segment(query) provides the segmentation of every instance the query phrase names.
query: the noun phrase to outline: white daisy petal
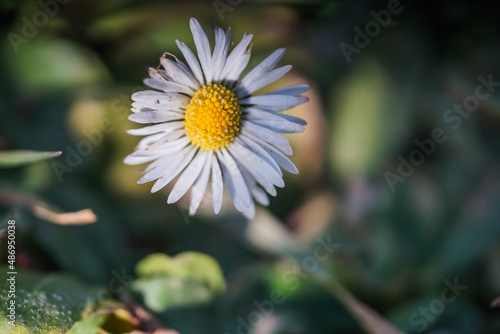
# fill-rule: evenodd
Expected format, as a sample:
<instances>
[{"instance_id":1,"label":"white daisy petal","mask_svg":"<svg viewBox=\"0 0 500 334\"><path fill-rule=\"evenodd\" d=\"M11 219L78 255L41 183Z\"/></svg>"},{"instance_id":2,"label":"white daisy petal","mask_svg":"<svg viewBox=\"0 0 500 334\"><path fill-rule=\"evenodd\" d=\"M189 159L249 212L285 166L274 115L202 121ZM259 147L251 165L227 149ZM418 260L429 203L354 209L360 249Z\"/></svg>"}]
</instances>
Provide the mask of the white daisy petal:
<instances>
[{"instance_id":1,"label":"white daisy petal","mask_svg":"<svg viewBox=\"0 0 500 334\"><path fill-rule=\"evenodd\" d=\"M156 181L151 190L152 193L156 192L163 188L175 178L191 161L197 150L197 147L192 147L186 152L184 152L184 155L179 154L180 162L174 163L174 167L168 168L168 171L165 173Z\"/></svg>"},{"instance_id":2,"label":"white daisy petal","mask_svg":"<svg viewBox=\"0 0 500 334\"><path fill-rule=\"evenodd\" d=\"M269 106L273 107L278 106L278 107L282 106L286 106L288 109L306 102L309 100L307 96L301 96L277 95L259 95L257 96L253 96L245 98L239 101L241 104L245 105L245 104L261 106Z\"/></svg>"},{"instance_id":3,"label":"white daisy petal","mask_svg":"<svg viewBox=\"0 0 500 334\"><path fill-rule=\"evenodd\" d=\"M190 215L194 215L196 212L204 196L209 178L212 165L213 152L209 151L207 153L207 160L206 160L202 171L195 181L191 190L191 198L189 211Z\"/></svg>"},{"instance_id":4,"label":"white daisy petal","mask_svg":"<svg viewBox=\"0 0 500 334\"><path fill-rule=\"evenodd\" d=\"M291 122L304 126L307 125L307 122L301 118L290 115L284 114L279 114L279 116L288 121Z\"/></svg>"},{"instance_id":5,"label":"white daisy petal","mask_svg":"<svg viewBox=\"0 0 500 334\"><path fill-rule=\"evenodd\" d=\"M270 112L255 108L250 107L248 108L244 108L243 111L246 119L254 121L257 120L270 120L279 122L284 120L303 126L307 125L306 121L300 118L289 115L283 114L279 114Z\"/></svg>"},{"instance_id":6,"label":"white daisy petal","mask_svg":"<svg viewBox=\"0 0 500 334\"><path fill-rule=\"evenodd\" d=\"M253 199L251 199L250 204L248 207L242 207L240 212L242 213L244 217L250 220L254 218L255 216L255 205Z\"/></svg>"},{"instance_id":7,"label":"white daisy petal","mask_svg":"<svg viewBox=\"0 0 500 334\"><path fill-rule=\"evenodd\" d=\"M157 123L175 120L184 119L184 115L176 112L168 111L143 111L145 112L136 113L129 115L128 119L134 122L142 124L153 123Z\"/></svg>"},{"instance_id":8,"label":"white daisy petal","mask_svg":"<svg viewBox=\"0 0 500 334\"><path fill-rule=\"evenodd\" d=\"M298 170L296 167L280 150L273 146L257 138L255 141L259 145L267 152L271 155L271 156L278 164L281 167L285 170L293 174L298 174ZM292 155L291 151L288 155ZM285 154L287 154L286 151Z\"/></svg>"},{"instance_id":9,"label":"white daisy petal","mask_svg":"<svg viewBox=\"0 0 500 334\"><path fill-rule=\"evenodd\" d=\"M188 47L182 42L176 39L176 43L183 55L187 63L191 69L193 73L201 85L205 85L205 82L201 68L199 63L197 59L189 47Z\"/></svg>"},{"instance_id":10,"label":"white daisy petal","mask_svg":"<svg viewBox=\"0 0 500 334\"><path fill-rule=\"evenodd\" d=\"M214 156L212 160L212 191L214 211L215 215L219 213L221 209L223 197L223 184L222 175L219 163L217 157Z\"/></svg>"},{"instance_id":11,"label":"white daisy petal","mask_svg":"<svg viewBox=\"0 0 500 334\"><path fill-rule=\"evenodd\" d=\"M170 156L164 156L148 166L146 172L137 182L138 184L142 184L153 181L159 178L168 173L176 167L181 161L181 159L176 160L172 162ZM192 147L186 147L177 153L182 157L187 156L192 151Z\"/></svg>"},{"instance_id":12,"label":"white daisy petal","mask_svg":"<svg viewBox=\"0 0 500 334\"><path fill-rule=\"evenodd\" d=\"M298 124L286 121L286 120L277 121L273 120L253 120L252 122L255 124L259 125L276 132L281 133L301 133L305 131L304 127Z\"/></svg>"},{"instance_id":13,"label":"white daisy petal","mask_svg":"<svg viewBox=\"0 0 500 334\"><path fill-rule=\"evenodd\" d=\"M263 148L252 140L245 136L238 136L240 137L236 139L236 141L245 146L254 153L259 156L259 157L270 165L282 176L282 174L278 164L276 162Z\"/></svg>"},{"instance_id":14,"label":"white daisy petal","mask_svg":"<svg viewBox=\"0 0 500 334\"><path fill-rule=\"evenodd\" d=\"M223 148L217 152L217 157L221 164L221 167L226 179L231 179L231 185L227 181L227 187L231 197L236 205L238 201L240 203L245 207L248 207L250 204L250 196L248 190L242 177L239 168L237 164L225 148Z\"/></svg>"},{"instance_id":15,"label":"white daisy petal","mask_svg":"<svg viewBox=\"0 0 500 334\"><path fill-rule=\"evenodd\" d=\"M201 66L205 75L210 72L210 68L211 52L210 45L207 37L201 26L197 20L191 17L190 22L190 26L193 36ZM207 83L209 82L207 79Z\"/></svg>"},{"instance_id":16,"label":"white daisy petal","mask_svg":"<svg viewBox=\"0 0 500 334\"><path fill-rule=\"evenodd\" d=\"M305 84L295 84L297 85L293 85L268 92L267 94L274 95L286 95L297 96L307 91L310 87L309 85Z\"/></svg>"},{"instance_id":17,"label":"white daisy petal","mask_svg":"<svg viewBox=\"0 0 500 334\"><path fill-rule=\"evenodd\" d=\"M279 145L284 146L289 145L289 140L283 136L273 131L259 125L257 125L249 121L244 120L242 123L242 132L247 132L258 138L259 138L274 145Z\"/></svg>"},{"instance_id":18,"label":"white daisy petal","mask_svg":"<svg viewBox=\"0 0 500 334\"><path fill-rule=\"evenodd\" d=\"M252 132L246 131L242 131L241 136L246 137L250 138L249 139L259 143L262 142L273 146L283 153L287 155L292 155L293 151L290 145L288 144L284 145L277 143L276 142L271 144L267 143L261 139L258 135L254 135Z\"/></svg>"},{"instance_id":19,"label":"white daisy petal","mask_svg":"<svg viewBox=\"0 0 500 334\"><path fill-rule=\"evenodd\" d=\"M148 86L155 89L170 93L182 93L192 95L195 93L193 89L187 86L179 84L175 82L168 81L165 79L159 79L147 78L142 82Z\"/></svg>"},{"instance_id":20,"label":"white daisy petal","mask_svg":"<svg viewBox=\"0 0 500 334\"><path fill-rule=\"evenodd\" d=\"M255 178L257 182L263 186L266 191L274 185L280 187L284 187L284 182L280 174L271 166L262 160L255 154L240 144L235 142L229 146L228 150L243 167Z\"/></svg>"},{"instance_id":21,"label":"white daisy petal","mask_svg":"<svg viewBox=\"0 0 500 334\"><path fill-rule=\"evenodd\" d=\"M245 94L251 94L259 89L268 85L269 84L274 82L280 78L289 71L292 67L291 65L287 65L273 70L267 73L262 74L259 78L248 84L245 88Z\"/></svg>"},{"instance_id":22,"label":"white daisy petal","mask_svg":"<svg viewBox=\"0 0 500 334\"><path fill-rule=\"evenodd\" d=\"M153 144L154 143L163 136L163 133L159 133L151 135L145 137L140 140L137 146L138 148L142 149L147 147Z\"/></svg>"},{"instance_id":23,"label":"white daisy petal","mask_svg":"<svg viewBox=\"0 0 500 334\"><path fill-rule=\"evenodd\" d=\"M130 155L128 155L123 161L125 164L130 165L137 165L142 164L147 162L151 162L153 160L157 159L157 156L142 157L138 157Z\"/></svg>"},{"instance_id":24,"label":"white daisy petal","mask_svg":"<svg viewBox=\"0 0 500 334\"><path fill-rule=\"evenodd\" d=\"M235 92L240 96L246 96L250 94L247 91L247 87L252 83L259 78L265 73L271 71L277 64L282 57L286 49L282 48L275 51L247 74L238 84L235 89Z\"/></svg>"},{"instance_id":25,"label":"white daisy petal","mask_svg":"<svg viewBox=\"0 0 500 334\"><path fill-rule=\"evenodd\" d=\"M250 53L248 49L248 45L249 45L254 35L249 35L245 34L242 40L233 50L229 55L226 60L226 64L221 74L221 78L223 78L225 84L229 85L232 87L241 74L241 73L246 67L249 61L250 57Z\"/></svg>"},{"instance_id":26,"label":"white daisy petal","mask_svg":"<svg viewBox=\"0 0 500 334\"><path fill-rule=\"evenodd\" d=\"M169 204L177 202L188 190L193 184L200 174L205 164L208 154L206 151L199 151L183 172L176 183L171 192L167 200Z\"/></svg>"},{"instance_id":27,"label":"white daisy petal","mask_svg":"<svg viewBox=\"0 0 500 334\"><path fill-rule=\"evenodd\" d=\"M264 206L268 206L269 204L269 199L266 193L262 188L255 186L251 189L253 196L258 203Z\"/></svg>"},{"instance_id":28,"label":"white daisy petal","mask_svg":"<svg viewBox=\"0 0 500 334\"><path fill-rule=\"evenodd\" d=\"M167 58L165 53L160 59L160 61L165 70L172 79L174 81L195 89L199 89L199 83L190 69L183 63L179 61L175 62Z\"/></svg>"},{"instance_id":29,"label":"white daisy petal","mask_svg":"<svg viewBox=\"0 0 500 334\"><path fill-rule=\"evenodd\" d=\"M180 131L185 129L179 129L173 131L163 132L162 134L163 136L154 143L149 146L144 150L153 150L168 151L174 149L174 150L179 147L183 147L190 144L190 139L185 135L184 131L180 132Z\"/></svg>"},{"instance_id":30,"label":"white daisy petal","mask_svg":"<svg viewBox=\"0 0 500 334\"><path fill-rule=\"evenodd\" d=\"M135 102L132 103L132 107L139 109L144 108L149 108L155 110L164 110L181 111L183 107L189 103L189 97L180 94L174 93L166 93L154 91L140 91L132 95L132 98Z\"/></svg>"},{"instance_id":31,"label":"white daisy petal","mask_svg":"<svg viewBox=\"0 0 500 334\"><path fill-rule=\"evenodd\" d=\"M216 42L213 54L211 63L212 71L212 80L218 83L221 79L221 73L225 65L231 38L231 31L230 27L226 33L220 28L215 30Z\"/></svg>"},{"instance_id":32,"label":"white daisy petal","mask_svg":"<svg viewBox=\"0 0 500 334\"><path fill-rule=\"evenodd\" d=\"M166 123L163 123L150 126L136 129L131 129L126 131L132 135L149 135L157 133L162 132L172 131L180 128L183 127L183 122L170 122Z\"/></svg>"},{"instance_id":33,"label":"white daisy petal","mask_svg":"<svg viewBox=\"0 0 500 334\"><path fill-rule=\"evenodd\" d=\"M243 169L242 171L242 175L246 183L249 188L254 199L259 203L266 206L269 204L269 199L266 192L258 185L256 181L253 177L247 170Z\"/></svg>"}]
</instances>

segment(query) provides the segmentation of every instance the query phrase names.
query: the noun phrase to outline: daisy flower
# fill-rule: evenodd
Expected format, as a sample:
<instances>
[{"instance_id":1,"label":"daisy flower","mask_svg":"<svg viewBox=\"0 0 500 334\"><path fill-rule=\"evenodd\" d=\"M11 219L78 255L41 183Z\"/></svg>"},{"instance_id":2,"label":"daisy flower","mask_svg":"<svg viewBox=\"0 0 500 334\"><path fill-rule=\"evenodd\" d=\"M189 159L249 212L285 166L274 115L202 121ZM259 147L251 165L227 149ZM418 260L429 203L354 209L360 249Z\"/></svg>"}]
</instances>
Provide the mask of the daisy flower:
<instances>
[{"instance_id":1,"label":"daisy flower","mask_svg":"<svg viewBox=\"0 0 500 334\"><path fill-rule=\"evenodd\" d=\"M263 95L251 95L256 91L280 78L291 69L290 65L274 69L285 51L279 48L239 80L241 74L249 62L252 36L245 34L240 42L229 52L231 44L231 30L215 29L215 46L212 52L207 36L196 19L191 18L190 25L198 57L183 42L176 40L177 45L184 57L186 64L167 52L160 59L162 68L149 68L149 77L143 82L154 90L138 91L132 95L132 113L128 118L133 122L153 125L127 131L132 135L147 136L139 142L137 150L124 159L124 163L133 165L150 162L139 184L156 180L151 191L156 192L171 182L176 176L180 175L168 197L168 203L175 203L191 188L190 215L195 214L211 180L214 213L219 213L222 203L224 182L236 209L249 219L255 215L255 201L263 205L269 205L268 194L276 196L276 187L284 187L282 169L295 174L299 171L286 156L292 154L289 140L278 133L302 133L306 122L302 119L280 113L309 100L301 94L308 90L309 86L304 84L294 85L272 91Z\"/></svg>"}]
</instances>

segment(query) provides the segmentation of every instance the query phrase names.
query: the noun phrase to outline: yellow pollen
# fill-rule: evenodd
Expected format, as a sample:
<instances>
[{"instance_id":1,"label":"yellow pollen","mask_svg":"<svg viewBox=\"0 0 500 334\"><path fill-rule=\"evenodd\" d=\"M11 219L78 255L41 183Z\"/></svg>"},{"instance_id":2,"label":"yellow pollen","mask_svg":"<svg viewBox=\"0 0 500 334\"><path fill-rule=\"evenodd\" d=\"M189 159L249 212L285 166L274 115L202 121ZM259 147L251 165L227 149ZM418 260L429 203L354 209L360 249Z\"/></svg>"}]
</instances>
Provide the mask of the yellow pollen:
<instances>
[{"instance_id":1,"label":"yellow pollen","mask_svg":"<svg viewBox=\"0 0 500 334\"><path fill-rule=\"evenodd\" d=\"M185 121L184 121L186 133L192 144L197 146L204 150L218 150L232 142L240 130L240 123L241 111L237 99L232 91L221 85L215 84L210 84L202 87L192 98L185 112Z\"/></svg>"}]
</instances>

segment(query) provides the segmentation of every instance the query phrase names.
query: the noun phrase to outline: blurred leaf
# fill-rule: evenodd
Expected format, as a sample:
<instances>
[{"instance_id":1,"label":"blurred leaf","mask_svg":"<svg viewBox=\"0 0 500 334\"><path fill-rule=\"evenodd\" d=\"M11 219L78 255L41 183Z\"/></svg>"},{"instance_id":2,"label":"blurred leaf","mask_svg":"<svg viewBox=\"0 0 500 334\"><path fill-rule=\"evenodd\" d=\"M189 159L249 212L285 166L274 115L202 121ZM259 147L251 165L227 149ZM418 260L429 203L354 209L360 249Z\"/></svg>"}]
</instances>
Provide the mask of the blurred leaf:
<instances>
[{"instance_id":1,"label":"blurred leaf","mask_svg":"<svg viewBox=\"0 0 500 334\"><path fill-rule=\"evenodd\" d=\"M174 257L170 257L164 254L153 254L140 261L136 268L136 273L142 277L148 276L163 275L171 277L177 277L183 279L187 279L199 282L205 284L211 289L218 292L225 290L225 283L220 266L212 257L198 252L184 252Z\"/></svg>"},{"instance_id":2,"label":"blurred leaf","mask_svg":"<svg viewBox=\"0 0 500 334\"><path fill-rule=\"evenodd\" d=\"M178 255L172 258L163 254L154 254L147 257L140 262L137 266L136 271L140 278L131 284L132 290L139 293L143 296L146 305L151 309L157 312L161 312L168 308L176 306L192 306L205 303L209 301L217 294L225 290L225 282L220 268L216 261L211 257L200 253L190 252L186 252Z\"/></svg>"},{"instance_id":3,"label":"blurred leaf","mask_svg":"<svg viewBox=\"0 0 500 334\"><path fill-rule=\"evenodd\" d=\"M384 158L400 144L399 139L407 133L405 131L410 102L407 87L402 87L393 83L389 73L375 59L367 58L359 61L356 68L353 72L341 86L343 87L334 105L337 110L332 120L330 159L335 170L343 176L349 176L374 171L384 163Z\"/></svg>"},{"instance_id":4,"label":"blurred leaf","mask_svg":"<svg viewBox=\"0 0 500 334\"><path fill-rule=\"evenodd\" d=\"M122 308L106 308L105 304L100 305L100 309L74 324L67 333L72 334L83 334L103 332L104 333L129 333L134 330L139 323L128 311Z\"/></svg>"},{"instance_id":5,"label":"blurred leaf","mask_svg":"<svg viewBox=\"0 0 500 334\"><path fill-rule=\"evenodd\" d=\"M0 151L0 167L6 168L19 166L29 164L43 160L53 158L61 155L62 151L52 152L46 152L23 150L14 150L12 151Z\"/></svg>"},{"instance_id":6,"label":"blurred leaf","mask_svg":"<svg viewBox=\"0 0 500 334\"><path fill-rule=\"evenodd\" d=\"M66 333L69 334L82 334L97 333L100 328L105 321L109 314L95 314L87 318L79 321L74 324Z\"/></svg>"},{"instance_id":7,"label":"blurred leaf","mask_svg":"<svg viewBox=\"0 0 500 334\"><path fill-rule=\"evenodd\" d=\"M109 80L109 73L97 55L93 52L80 44L70 41L44 36L40 34L37 38L20 47L20 52L16 54L12 51L10 54L9 64L15 71L19 86L42 89L47 89L54 88L65 89L73 87L82 87L85 85L100 84Z\"/></svg>"}]
</instances>

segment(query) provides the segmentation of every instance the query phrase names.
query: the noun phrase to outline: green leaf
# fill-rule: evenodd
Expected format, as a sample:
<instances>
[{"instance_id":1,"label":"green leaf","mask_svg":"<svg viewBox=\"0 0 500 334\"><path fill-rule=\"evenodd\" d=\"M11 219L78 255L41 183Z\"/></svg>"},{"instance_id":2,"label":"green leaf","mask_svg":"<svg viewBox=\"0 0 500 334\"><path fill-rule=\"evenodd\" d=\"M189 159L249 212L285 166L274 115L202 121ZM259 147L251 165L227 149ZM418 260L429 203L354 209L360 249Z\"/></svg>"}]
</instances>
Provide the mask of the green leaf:
<instances>
[{"instance_id":1,"label":"green leaf","mask_svg":"<svg viewBox=\"0 0 500 334\"><path fill-rule=\"evenodd\" d=\"M331 162L335 172L345 176L358 175L375 171L383 165L387 158L391 158L398 147L400 140L406 135L407 123L407 116L410 104L409 90L406 86L395 84L386 69L376 60L368 58L359 62L356 68L342 85L339 97L334 103L335 113L332 120L330 154Z\"/></svg>"},{"instance_id":2,"label":"green leaf","mask_svg":"<svg viewBox=\"0 0 500 334\"><path fill-rule=\"evenodd\" d=\"M192 252L186 252L172 258L164 254L154 254L147 257L138 263L136 271L140 278L131 284L132 290L143 296L145 304L151 309L157 312L160 312L172 307L185 306L193 306L209 302L215 295L225 290L225 282L219 265L212 257L200 253Z\"/></svg>"},{"instance_id":3,"label":"green leaf","mask_svg":"<svg viewBox=\"0 0 500 334\"><path fill-rule=\"evenodd\" d=\"M50 152L37 151L23 150L13 150L11 151L0 151L0 167L6 168L19 166L29 164L43 160L53 158L61 155L62 151Z\"/></svg>"},{"instance_id":4,"label":"green leaf","mask_svg":"<svg viewBox=\"0 0 500 334\"><path fill-rule=\"evenodd\" d=\"M178 278L195 281L202 284L206 284L211 290L218 291L223 291L225 288L225 282L219 264L211 257L202 253L192 252L185 252L173 257L163 254L153 254L145 258L139 262L136 268L137 275L142 277L147 276L164 275L170 277Z\"/></svg>"},{"instance_id":5,"label":"green leaf","mask_svg":"<svg viewBox=\"0 0 500 334\"><path fill-rule=\"evenodd\" d=\"M74 324L65 334L80 334L97 333L99 328L104 324L109 314L95 314L87 318L79 321Z\"/></svg>"}]
</instances>

